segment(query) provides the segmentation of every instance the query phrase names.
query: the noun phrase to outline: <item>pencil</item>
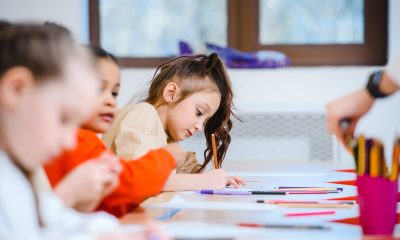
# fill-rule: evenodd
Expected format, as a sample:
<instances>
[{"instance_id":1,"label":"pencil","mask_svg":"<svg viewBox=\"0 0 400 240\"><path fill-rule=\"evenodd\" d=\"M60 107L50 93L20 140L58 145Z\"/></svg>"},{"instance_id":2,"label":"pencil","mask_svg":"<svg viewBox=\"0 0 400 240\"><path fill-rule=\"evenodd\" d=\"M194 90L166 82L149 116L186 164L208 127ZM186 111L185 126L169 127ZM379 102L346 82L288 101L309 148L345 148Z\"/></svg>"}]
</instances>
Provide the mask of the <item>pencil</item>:
<instances>
[{"instance_id":1,"label":"pencil","mask_svg":"<svg viewBox=\"0 0 400 240\"><path fill-rule=\"evenodd\" d=\"M365 168L366 156L365 154L366 150L365 143L366 145L366 140L363 134L358 137L358 152L356 161L357 167L357 171L359 175L363 175L365 172Z\"/></svg>"},{"instance_id":2,"label":"pencil","mask_svg":"<svg viewBox=\"0 0 400 240\"><path fill-rule=\"evenodd\" d=\"M303 212L289 213L285 213L285 216L288 217L305 216L312 216L319 215L334 214L337 212L335 211L319 211L315 212Z\"/></svg>"},{"instance_id":3,"label":"pencil","mask_svg":"<svg viewBox=\"0 0 400 240\"><path fill-rule=\"evenodd\" d=\"M330 228L325 226L319 225L305 225L279 224L266 224L248 223L240 223L237 225L244 227L252 227L269 228L273 228L292 229L308 229L325 230L329 230Z\"/></svg>"},{"instance_id":4,"label":"pencil","mask_svg":"<svg viewBox=\"0 0 400 240\"><path fill-rule=\"evenodd\" d=\"M216 169L220 168L219 167L217 156L216 143L215 137L215 134L211 134L212 146L213 155L214 163L214 168Z\"/></svg>"},{"instance_id":5,"label":"pencil","mask_svg":"<svg viewBox=\"0 0 400 240\"><path fill-rule=\"evenodd\" d=\"M379 143L375 141L374 144L371 149L370 156L370 176L373 177L378 177L379 175Z\"/></svg>"},{"instance_id":6,"label":"pencil","mask_svg":"<svg viewBox=\"0 0 400 240\"><path fill-rule=\"evenodd\" d=\"M397 141L394 145L393 151L392 162L392 168L391 173L389 179L392 181L397 181L399 169L399 162L400 150L400 146Z\"/></svg>"},{"instance_id":7,"label":"pencil","mask_svg":"<svg viewBox=\"0 0 400 240\"><path fill-rule=\"evenodd\" d=\"M314 204L304 203L305 204L297 203L278 203L275 205L291 208L352 208L353 206L349 204L332 204L318 203Z\"/></svg>"}]
</instances>

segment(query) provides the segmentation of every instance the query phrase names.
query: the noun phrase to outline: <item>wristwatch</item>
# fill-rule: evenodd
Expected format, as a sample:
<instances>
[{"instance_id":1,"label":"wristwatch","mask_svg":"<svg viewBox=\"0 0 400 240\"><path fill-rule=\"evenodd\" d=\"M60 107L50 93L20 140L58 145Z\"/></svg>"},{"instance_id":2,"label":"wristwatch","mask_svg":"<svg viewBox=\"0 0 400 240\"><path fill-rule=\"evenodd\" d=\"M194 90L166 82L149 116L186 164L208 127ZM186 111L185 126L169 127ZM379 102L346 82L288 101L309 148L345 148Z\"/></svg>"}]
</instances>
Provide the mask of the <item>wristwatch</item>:
<instances>
[{"instance_id":1,"label":"wristwatch","mask_svg":"<svg viewBox=\"0 0 400 240\"><path fill-rule=\"evenodd\" d=\"M382 70L381 70L373 72L370 76L369 75L368 82L366 88L369 94L374 98L383 98L389 95L380 91L379 86L382 78L383 72Z\"/></svg>"}]
</instances>

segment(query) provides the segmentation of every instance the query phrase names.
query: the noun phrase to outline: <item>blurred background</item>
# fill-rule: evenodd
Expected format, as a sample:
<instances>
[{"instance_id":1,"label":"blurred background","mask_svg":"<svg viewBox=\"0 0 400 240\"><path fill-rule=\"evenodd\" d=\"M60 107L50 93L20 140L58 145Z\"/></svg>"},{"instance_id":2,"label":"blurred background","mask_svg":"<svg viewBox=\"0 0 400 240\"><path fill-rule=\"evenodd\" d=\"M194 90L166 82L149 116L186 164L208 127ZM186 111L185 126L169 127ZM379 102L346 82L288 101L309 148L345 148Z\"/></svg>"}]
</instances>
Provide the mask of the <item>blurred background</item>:
<instances>
[{"instance_id":1,"label":"blurred background","mask_svg":"<svg viewBox=\"0 0 400 240\"><path fill-rule=\"evenodd\" d=\"M31 0L0 0L0 18L11 21L51 21L67 26L81 43L95 42L120 57L124 68L122 72L122 86L119 101L120 106L125 105L134 95L145 90L154 73L156 66L168 58L179 54L178 42L184 40L198 53L209 53L204 43L211 43L250 52L265 50L279 51L287 55L293 63L288 67L268 69L227 69L235 89L237 114L244 122L235 121L232 143L226 164L237 161L249 161L272 164L279 162L311 162L352 163L348 155L332 136L325 131L325 106L327 102L364 86L371 71L382 67L393 57L400 54L400 1L394 0L205 0ZM395 134L400 132L400 93L376 103L373 109L359 124L357 132L382 139L389 148ZM187 149L193 149L201 155L204 148L204 136L200 135L183 142Z\"/></svg>"}]
</instances>

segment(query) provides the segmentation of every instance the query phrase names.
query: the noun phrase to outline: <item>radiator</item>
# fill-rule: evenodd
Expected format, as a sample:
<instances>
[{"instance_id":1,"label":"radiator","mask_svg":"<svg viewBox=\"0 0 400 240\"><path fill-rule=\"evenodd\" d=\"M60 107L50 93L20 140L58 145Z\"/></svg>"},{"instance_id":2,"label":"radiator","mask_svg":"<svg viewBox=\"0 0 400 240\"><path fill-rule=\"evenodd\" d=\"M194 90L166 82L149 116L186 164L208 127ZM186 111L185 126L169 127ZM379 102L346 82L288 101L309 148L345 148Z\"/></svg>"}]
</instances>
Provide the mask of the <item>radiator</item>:
<instances>
[{"instance_id":1,"label":"radiator","mask_svg":"<svg viewBox=\"0 0 400 240\"><path fill-rule=\"evenodd\" d=\"M232 141L228 151L226 159L230 161L324 161L333 161L336 157L337 150L335 150L336 141L326 130L326 119L324 113L316 113L246 113L239 116L242 122L235 119L231 134ZM197 152L199 160L202 159L205 142L203 133L192 137L182 142L185 149Z\"/></svg>"}]
</instances>

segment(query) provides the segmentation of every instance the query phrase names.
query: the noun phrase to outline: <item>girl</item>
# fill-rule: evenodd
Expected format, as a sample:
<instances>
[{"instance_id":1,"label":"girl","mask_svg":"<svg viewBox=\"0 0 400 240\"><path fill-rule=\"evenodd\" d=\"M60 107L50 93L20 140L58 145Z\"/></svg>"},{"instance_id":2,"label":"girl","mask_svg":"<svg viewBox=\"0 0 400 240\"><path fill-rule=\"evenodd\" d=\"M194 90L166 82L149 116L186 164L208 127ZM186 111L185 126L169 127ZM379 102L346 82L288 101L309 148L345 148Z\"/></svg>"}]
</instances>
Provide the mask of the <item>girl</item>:
<instances>
[{"instance_id":1,"label":"girl","mask_svg":"<svg viewBox=\"0 0 400 240\"><path fill-rule=\"evenodd\" d=\"M42 191L39 183L35 182L35 175L37 170L46 159L50 159L60 152L63 148L70 149L75 143L75 136L76 126L87 118L96 102L98 85L95 72L90 57L66 34L53 26L43 26L28 24L19 24L0 27L0 239L66 239L83 237L87 239L96 232L109 230L117 226L117 220L106 214L84 215L65 208L55 195L51 192Z\"/></svg>"},{"instance_id":2,"label":"girl","mask_svg":"<svg viewBox=\"0 0 400 240\"><path fill-rule=\"evenodd\" d=\"M110 129L103 137L104 142L118 155L127 159L132 159L140 156L151 149L159 147L171 142L178 142L184 139L202 131L203 127L208 146L204 152L205 161L200 165L194 158L193 154L189 153L185 163L177 170L178 174L172 174L164 187L165 191L195 190L202 189L220 189L230 184L237 188L240 184L244 184L243 180L237 177L227 178L223 169L212 170L201 174L186 174L190 173L199 173L203 171L212 158L211 141L211 134L214 133L217 137L217 154L220 167L230 142L230 132L232 125L230 118L232 111L232 100L233 96L231 83L223 65L217 54L213 53L209 56L202 55L178 57L163 64L156 70L157 74L153 79L145 102L134 105L129 105L120 110Z\"/></svg>"},{"instance_id":3,"label":"girl","mask_svg":"<svg viewBox=\"0 0 400 240\"><path fill-rule=\"evenodd\" d=\"M146 198L156 195L161 191L170 173L175 167L176 163L184 162L185 153L180 149L179 145L175 144L159 149L150 152L146 155L135 161L127 161L118 158L118 163L122 164L122 172L119 178L121 182L116 189L109 188L105 189L98 187L96 192L85 190L88 189L93 189L97 181L90 181L90 174L86 178L76 178L72 180L70 176L76 172L83 172L79 170L87 164L96 165L102 164L104 157L99 157L104 152L108 152L107 148L97 136L98 133L104 133L109 127L117 110L116 97L118 96L120 84L120 70L117 61L114 56L108 53L101 48L92 46L91 49L96 57L99 64L99 69L102 86L102 93L100 97L100 104L96 109L89 120L83 124L81 129L78 130L78 135L77 146L72 150L65 152L45 166L45 170L52 185L55 189L56 193L64 193L59 195L71 206L82 211L104 210L114 215L119 217L130 211ZM73 196L75 201L71 202L69 196ZM88 186L83 183L93 183ZM109 157L115 159L115 155Z\"/></svg>"}]
</instances>

